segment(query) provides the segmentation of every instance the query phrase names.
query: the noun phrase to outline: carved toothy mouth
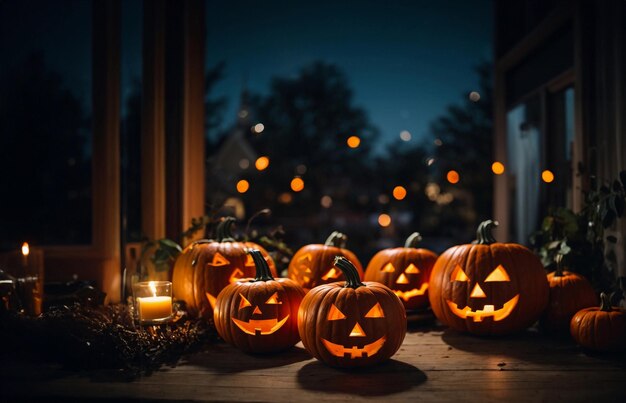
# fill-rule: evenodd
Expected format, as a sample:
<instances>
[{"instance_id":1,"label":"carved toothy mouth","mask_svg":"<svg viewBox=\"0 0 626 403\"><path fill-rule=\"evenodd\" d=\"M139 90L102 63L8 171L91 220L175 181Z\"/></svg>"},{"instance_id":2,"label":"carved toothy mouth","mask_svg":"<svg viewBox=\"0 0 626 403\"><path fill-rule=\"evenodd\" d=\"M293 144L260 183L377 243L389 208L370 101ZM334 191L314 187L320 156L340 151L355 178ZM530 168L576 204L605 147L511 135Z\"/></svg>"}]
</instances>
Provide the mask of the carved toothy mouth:
<instances>
[{"instance_id":1,"label":"carved toothy mouth","mask_svg":"<svg viewBox=\"0 0 626 403\"><path fill-rule=\"evenodd\" d=\"M382 347L386 340L386 335L377 340L372 343L368 344L361 348L354 346L350 347L346 347L342 345L333 343L323 338L321 339L324 345L329 352L333 355L339 357L343 357L349 353L351 359L358 358L371 357L377 353Z\"/></svg>"},{"instance_id":2,"label":"carved toothy mouth","mask_svg":"<svg viewBox=\"0 0 626 403\"><path fill-rule=\"evenodd\" d=\"M411 290L407 291L403 291L395 290L394 293L400 298L407 302L412 298L416 296L420 296L424 295L428 287L428 283L423 283L419 289L415 288Z\"/></svg>"},{"instance_id":3,"label":"carved toothy mouth","mask_svg":"<svg viewBox=\"0 0 626 403\"><path fill-rule=\"evenodd\" d=\"M247 322L239 320L235 318L231 318L236 325L245 333L251 335L257 335L257 333L261 335L267 335L275 333L278 330L285 324L288 319L290 315L288 315L279 322L276 318L272 319L268 319L258 320L251 319Z\"/></svg>"},{"instance_id":4,"label":"carved toothy mouth","mask_svg":"<svg viewBox=\"0 0 626 403\"><path fill-rule=\"evenodd\" d=\"M493 321L499 321L505 318L510 314L517 304L519 299L519 294L518 294L504 304L502 308L495 310L493 305L484 305L483 309L473 310L467 306L463 309L459 309L457 304L451 301L447 300L446 301L451 311L457 316L461 318L465 318L472 317L474 322L480 322L487 317L493 317Z\"/></svg>"}]
</instances>

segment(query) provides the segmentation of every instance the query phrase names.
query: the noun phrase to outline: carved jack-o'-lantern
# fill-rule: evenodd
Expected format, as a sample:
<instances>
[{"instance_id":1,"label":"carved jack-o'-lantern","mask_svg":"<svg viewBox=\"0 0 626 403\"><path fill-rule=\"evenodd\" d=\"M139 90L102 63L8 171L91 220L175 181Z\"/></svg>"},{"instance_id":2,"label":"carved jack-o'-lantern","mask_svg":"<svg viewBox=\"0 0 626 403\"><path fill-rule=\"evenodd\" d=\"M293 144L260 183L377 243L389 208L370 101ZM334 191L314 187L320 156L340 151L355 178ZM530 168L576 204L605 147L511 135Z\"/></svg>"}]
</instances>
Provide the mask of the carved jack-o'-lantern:
<instances>
[{"instance_id":1,"label":"carved jack-o'-lantern","mask_svg":"<svg viewBox=\"0 0 626 403\"><path fill-rule=\"evenodd\" d=\"M217 227L217 240L202 240L196 241L186 247L178 257L174 265L172 281L174 297L185 301L187 309L191 315L196 315L208 318L212 317L216 297L225 286L243 278L253 277L256 269L251 256L246 254L247 249L257 249L261 251L274 274L276 273L275 264L267 252L259 245L249 242L236 242L232 236L231 229L235 219L227 216Z\"/></svg>"},{"instance_id":2,"label":"carved jack-o'-lantern","mask_svg":"<svg viewBox=\"0 0 626 403\"><path fill-rule=\"evenodd\" d=\"M270 273L269 265L258 250L250 250L249 254L254 260L256 267L256 277L252 279L244 279L229 285L222 290L217 298L214 313L214 322L219 335L227 342L247 352L261 353L279 351L293 346L300 340L297 329L297 315L299 307L305 292L299 285L290 279L282 278L274 279Z\"/></svg>"},{"instance_id":3,"label":"carved jack-o'-lantern","mask_svg":"<svg viewBox=\"0 0 626 403\"><path fill-rule=\"evenodd\" d=\"M315 244L307 245L298 250L290 262L288 269L288 277L297 282L306 290L308 290L318 285L344 280L345 278L341 271L334 266L334 260L336 256L344 256L355 265L361 279L363 275L362 265L354 253L344 247L348 236L335 230L328 238L324 244Z\"/></svg>"},{"instance_id":4,"label":"carved jack-o'-lantern","mask_svg":"<svg viewBox=\"0 0 626 403\"><path fill-rule=\"evenodd\" d=\"M377 281L391 288L402 301L407 310L422 308L428 307L428 284L432 268L437 258L436 254L426 249L416 248L422 237L416 232L408 236L404 247L387 249L377 252L369 263L365 272L365 281Z\"/></svg>"},{"instance_id":5,"label":"carved jack-o'-lantern","mask_svg":"<svg viewBox=\"0 0 626 403\"><path fill-rule=\"evenodd\" d=\"M404 307L397 296L388 287L376 282L361 283L356 267L344 257L336 257L335 266L344 273L346 281L322 285L314 288L304 297L298 313L298 328L303 345L314 357L331 366L342 367L355 367L371 365L387 359L393 355L401 345L406 333L406 315Z\"/></svg>"},{"instance_id":6,"label":"carved jack-o'-lantern","mask_svg":"<svg viewBox=\"0 0 626 403\"><path fill-rule=\"evenodd\" d=\"M549 289L544 269L539 259L529 250L521 245L510 243L496 243L490 229L498 224L489 220L480 224L474 244L455 246L444 252L438 259L431 273L429 299L434 313L441 322L455 329L476 334L494 335L510 333L524 329L536 321L542 313L548 302Z\"/></svg>"}]
</instances>

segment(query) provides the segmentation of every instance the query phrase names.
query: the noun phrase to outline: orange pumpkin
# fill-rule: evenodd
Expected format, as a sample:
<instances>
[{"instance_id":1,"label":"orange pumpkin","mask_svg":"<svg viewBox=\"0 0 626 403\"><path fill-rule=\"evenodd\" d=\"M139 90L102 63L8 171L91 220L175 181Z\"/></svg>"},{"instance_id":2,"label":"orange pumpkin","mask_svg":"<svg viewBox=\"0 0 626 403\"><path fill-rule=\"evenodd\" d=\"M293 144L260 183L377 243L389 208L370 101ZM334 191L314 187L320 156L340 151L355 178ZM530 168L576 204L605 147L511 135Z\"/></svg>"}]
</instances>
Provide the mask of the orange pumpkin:
<instances>
[{"instance_id":1,"label":"orange pumpkin","mask_svg":"<svg viewBox=\"0 0 626 403\"><path fill-rule=\"evenodd\" d=\"M550 293L549 304L542 317L540 323L543 329L551 333L565 333L569 331L571 319L575 313L584 308L592 307L598 305L598 299L594 289L587 279L580 275L575 273L563 270L563 257L560 253L556 258L556 270L547 275L550 288Z\"/></svg>"},{"instance_id":2,"label":"orange pumpkin","mask_svg":"<svg viewBox=\"0 0 626 403\"><path fill-rule=\"evenodd\" d=\"M361 282L357 269L347 258L338 256L335 261L335 266L345 275L345 281L322 285L314 288L303 298L298 314L298 328L304 347L316 358L328 365L336 367L361 367L375 364L390 358L399 348L405 336L407 326L405 309L401 302L391 289L379 283L373 282Z\"/></svg>"},{"instance_id":3,"label":"orange pumpkin","mask_svg":"<svg viewBox=\"0 0 626 403\"><path fill-rule=\"evenodd\" d=\"M347 241L347 236L340 232L334 231L327 239L323 245L319 244L313 244L307 245L298 250L290 262L288 269L288 277L300 284L307 291L314 287L322 284L326 284L346 279L341 271L334 267L334 260L336 256L344 256L354 264L361 279L363 275L362 265L354 253L344 247Z\"/></svg>"},{"instance_id":4,"label":"orange pumpkin","mask_svg":"<svg viewBox=\"0 0 626 403\"><path fill-rule=\"evenodd\" d=\"M276 267L268 252L259 245L251 242L238 242L232 237L231 228L235 219L227 216L217 227L217 240L198 240L188 245L178 257L174 265L172 280L174 298L185 301L187 310L192 315L207 318L213 318L213 310L217 296L224 287L243 278L254 277L256 270L252 257L246 253L248 249L259 249L266 260L274 275L276 275Z\"/></svg>"},{"instance_id":5,"label":"orange pumpkin","mask_svg":"<svg viewBox=\"0 0 626 403\"><path fill-rule=\"evenodd\" d=\"M522 245L511 243L497 243L490 230L498 224L489 220L480 224L477 233L477 240L473 244L459 245L446 250L438 259L433 269L430 280L429 298L433 312L442 323L460 331L483 335L498 335L512 333L526 328L538 320L548 303L549 289L544 269L540 261L532 252Z\"/></svg>"},{"instance_id":6,"label":"orange pumpkin","mask_svg":"<svg viewBox=\"0 0 626 403\"><path fill-rule=\"evenodd\" d=\"M254 279L244 279L229 285L222 290L217 298L214 313L214 321L218 334L227 342L244 351L254 353L263 353L279 351L294 346L300 339L297 326L297 319L298 309L305 294L304 290L295 282L286 278L273 279L269 266L259 250L250 250L249 254L253 259L256 266L256 274Z\"/></svg>"},{"instance_id":7,"label":"orange pumpkin","mask_svg":"<svg viewBox=\"0 0 626 403\"><path fill-rule=\"evenodd\" d=\"M365 281L374 281L382 283L391 289L402 301L407 310L428 307L428 284L432 268L438 256L429 250L416 247L422 238L417 231L408 237L403 247L385 249L375 254L369 263L365 272Z\"/></svg>"},{"instance_id":8,"label":"orange pumpkin","mask_svg":"<svg viewBox=\"0 0 626 403\"><path fill-rule=\"evenodd\" d=\"M611 306L610 299L605 293L601 293L601 306L582 309L574 315L570 323L570 332L574 340L580 345L591 350L604 351L620 351L626 349L626 313L618 307Z\"/></svg>"}]
</instances>

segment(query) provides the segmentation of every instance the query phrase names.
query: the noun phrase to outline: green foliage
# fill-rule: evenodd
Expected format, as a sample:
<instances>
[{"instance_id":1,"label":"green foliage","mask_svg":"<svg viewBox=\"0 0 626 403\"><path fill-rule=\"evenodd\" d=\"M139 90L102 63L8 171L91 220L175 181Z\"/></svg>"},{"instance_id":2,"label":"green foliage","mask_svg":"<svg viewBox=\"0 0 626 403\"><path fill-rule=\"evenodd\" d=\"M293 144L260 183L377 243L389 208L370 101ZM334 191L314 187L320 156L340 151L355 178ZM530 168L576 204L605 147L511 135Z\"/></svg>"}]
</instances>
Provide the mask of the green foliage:
<instances>
[{"instance_id":1,"label":"green foliage","mask_svg":"<svg viewBox=\"0 0 626 403\"><path fill-rule=\"evenodd\" d=\"M605 290L613 286L616 258L612 252L606 253L605 242L615 243L617 239L612 236L605 236L605 229L611 227L624 215L626 203L626 170L619 173L619 179L614 180L610 185L606 184L598 187L592 177L592 189L585 194L585 207L578 213L562 207L551 210L543 220L540 230L532 235L530 241L546 268L552 269L557 254L562 254L569 269L584 275L589 278L598 290Z\"/></svg>"}]
</instances>

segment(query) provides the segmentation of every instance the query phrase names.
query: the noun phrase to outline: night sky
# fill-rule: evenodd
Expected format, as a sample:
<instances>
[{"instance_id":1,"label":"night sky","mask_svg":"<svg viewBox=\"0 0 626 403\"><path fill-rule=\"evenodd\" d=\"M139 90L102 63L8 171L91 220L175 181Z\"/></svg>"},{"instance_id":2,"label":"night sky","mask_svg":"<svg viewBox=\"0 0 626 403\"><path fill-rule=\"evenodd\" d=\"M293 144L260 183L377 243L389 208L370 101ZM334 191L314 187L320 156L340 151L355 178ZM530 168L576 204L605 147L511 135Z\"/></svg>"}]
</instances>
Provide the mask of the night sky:
<instances>
[{"instance_id":1,"label":"night sky","mask_svg":"<svg viewBox=\"0 0 626 403\"><path fill-rule=\"evenodd\" d=\"M245 81L249 89L262 94L268 92L271 76L294 77L302 66L316 60L334 63L344 70L354 91L356 104L365 108L369 113L371 120L381 131L383 141L396 140L403 129L411 132L413 141L420 141L426 134L429 122L443 112L449 103L457 102L470 91L476 89L477 79L472 67L484 60L492 60L492 2L488 0L402 1L256 1L228 1L209 0L207 4L207 42L206 62L209 67L220 61L226 61L226 76L216 88L216 95L227 95L229 102L224 124L231 124L235 118L241 90Z\"/></svg>"}]
</instances>

